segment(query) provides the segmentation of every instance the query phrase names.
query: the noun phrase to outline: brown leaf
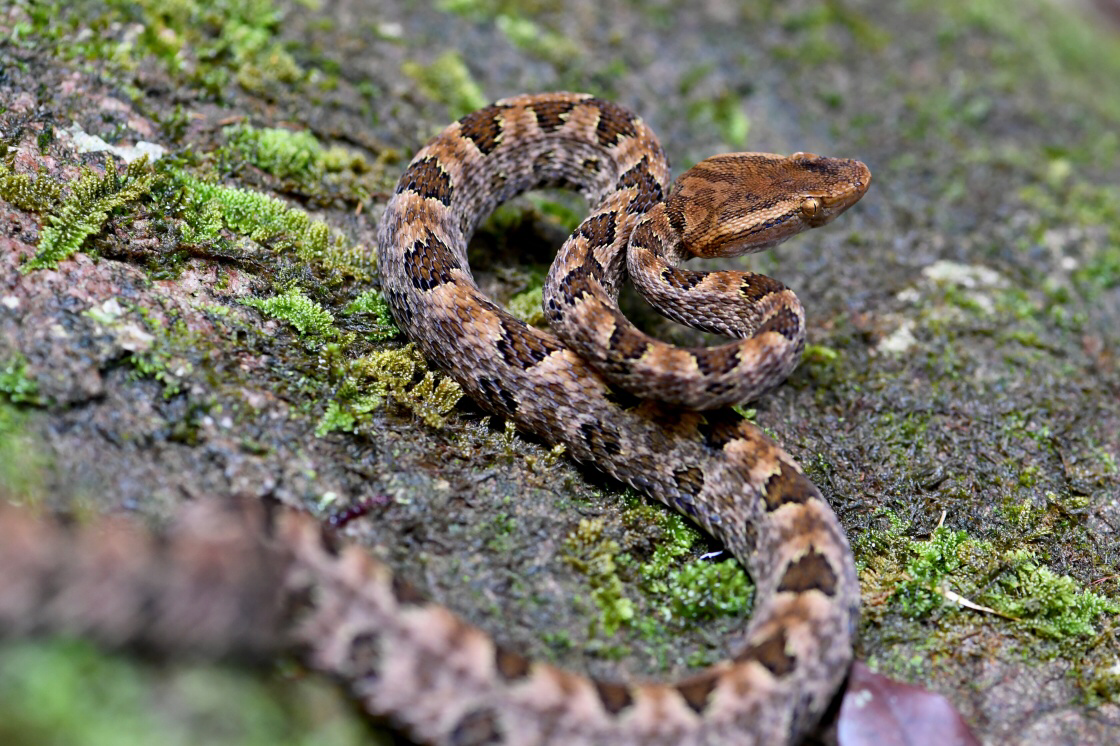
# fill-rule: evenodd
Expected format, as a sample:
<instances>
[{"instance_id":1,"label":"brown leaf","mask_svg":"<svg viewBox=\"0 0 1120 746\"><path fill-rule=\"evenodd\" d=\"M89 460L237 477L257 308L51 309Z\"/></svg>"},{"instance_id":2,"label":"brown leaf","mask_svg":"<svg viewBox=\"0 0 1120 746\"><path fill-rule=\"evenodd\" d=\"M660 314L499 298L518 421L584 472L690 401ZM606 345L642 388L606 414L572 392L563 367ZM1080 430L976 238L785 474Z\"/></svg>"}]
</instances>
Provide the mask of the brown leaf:
<instances>
[{"instance_id":1,"label":"brown leaf","mask_svg":"<svg viewBox=\"0 0 1120 746\"><path fill-rule=\"evenodd\" d=\"M853 665L841 705L837 726L838 746L979 746L979 742L972 734L959 714L945 698L921 688L893 680L873 672L858 660Z\"/></svg>"}]
</instances>

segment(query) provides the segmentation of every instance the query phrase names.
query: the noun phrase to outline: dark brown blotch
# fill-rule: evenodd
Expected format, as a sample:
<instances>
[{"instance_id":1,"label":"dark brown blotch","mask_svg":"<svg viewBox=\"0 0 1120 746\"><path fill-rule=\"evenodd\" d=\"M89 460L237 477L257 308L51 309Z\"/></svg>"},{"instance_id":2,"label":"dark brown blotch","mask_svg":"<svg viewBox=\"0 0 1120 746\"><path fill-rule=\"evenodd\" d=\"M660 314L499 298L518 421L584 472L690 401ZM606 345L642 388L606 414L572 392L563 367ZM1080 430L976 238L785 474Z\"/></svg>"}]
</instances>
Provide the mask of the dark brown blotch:
<instances>
[{"instance_id":1,"label":"dark brown blotch","mask_svg":"<svg viewBox=\"0 0 1120 746\"><path fill-rule=\"evenodd\" d=\"M756 303L771 294L783 291L786 286L780 282L768 276L754 273L745 273L739 288L740 295L749 302Z\"/></svg>"},{"instance_id":2,"label":"dark brown blotch","mask_svg":"<svg viewBox=\"0 0 1120 746\"><path fill-rule=\"evenodd\" d=\"M623 410L629 410L637 407L647 401L636 396L622 388L614 387L610 387L604 393L605 398L619 408Z\"/></svg>"},{"instance_id":3,"label":"dark brown blotch","mask_svg":"<svg viewBox=\"0 0 1120 746\"><path fill-rule=\"evenodd\" d=\"M694 496L699 494L703 488L705 479L703 471L699 467L691 466L682 469L678 469L673 472L674 478L678 488L681 492L687 495Z\"/></svg>"},{"instance_id":4,"label":"dark brown blotch","mask_svg":"<svg viewBox=\"0 0 1120 746\"><path fill-rule=\"evenodd\" d=\"M528 369L538 364L554 352L558 351L560 347L544 335L518 320L506 316L501 319L502 334L497 343L497 347L507 364L524 369Z\"/></svg>"},{"instance_id":5,"label":"dark brown blotch","mask_svg":"<svg viewBox=\"0 0 1120 746\"><path fill-rule=\"evenodd\" d=\"M545 132L552 132L563 126L566 122L570 113L577 102L569 101L555 100L534 103L530 108L536 117L540 129Z\"/></svg>"},{"instance_id":6,"label":"dark brown blotch","mask_svg":"<svg viewBox=\"0 0 1120 746\"><path fill-rule=\"evenodd\" d=\"M497 105L490 105L469 114L459 120L460 134L472 141L482 154L488 155L496 149L500 143L502 128L501 116L505 108Z\"/></svg>"},{"instance_id":7,"label":"dark brown blotch","mask_svg":"<svg viewBox=\"0 0 1120 746\"><path fill-rule=\"evenodd\" d=\"M580 431L591 450L597 454L617 455L622 452L621 440L616 430L604 424L596 422L586 422L580 425Z\"/></svg>"},{"instance_id":8,"label":"dark brown blotch","mask_svg":"<svg viewBox=\"0 0 1120 746\"><path fill-rule=\"evenodd\" d=\"M765 485L762 496L768 511L772 512L786 504L804 504L819 497L815 487L806 477L796 471L793 467L782 461L779 465L779 471L768 478Z\"/></svg>"},{"instance_id":9,"label":"dark brown blotch","mask_svg":"<svg viewBox=\"0 0 1120 746\"><path fill-rule=\"evenodd\" d=\"M664 256L664 245L660 236L657 231L653 228L652 221L644 220L637 225L632 232L629 241L629 246L644 248L659 256Z\"/></svg>"},{"instance_id":10,"label":"dark brown blotch","mask_svg":"<svg viewBox=\"0 0 1120 746\"><path fill-rule=\"evenodd\" d=\"M592 272L587 265L581 265L576 267L563 277L558 284L558 292L568 306L575 305L576 301L584 297L592 297L596 294L591 285ZM601 264L598 270L601 274Z\"/></svg>"},{"instance_id":11,"label":"dark brown blotch","mask_svg":"<svg viewBox=\"0 0 1120 746\"><path fill-rule=\"evenodd\" d=\"M594 680L593 682L605 710L612 715L617 715L634 703L633 695L629 687L616 683Z\"/></svg>"},{"instance_id":12,"label":"dark brown blotch","mask_svg":"<svg viewBox=\"0 0 1120 746\"><path fill-rule=\"evenodd\" d=\"M585 102L597 106L600 114L596 129L597 138L602 146L609 147L616 145L623 138L634 137L638 134L635 126L636 116L631 112L612 102L601 99L595 98Z\"/></svg>"},{"instance_id":13,"label":"dark brown blotch","mask_svg":"<svg viewBox=\"0 0 1120 746\"><path fill-rule=\"evenodd\" d=\"M391 582L392 591L395 599L401 606L417 606L426 604L428 600L424 594L414 585L393 574Z\"/></svg>"},{"instance_id":14,"label":"dark brown blotch","mask_svg":"<svg viewBox=\"0 0 1120 746\"><path fill-rule=\"evenodd\" d=\"M670 286L682 291L689 291L701 283L705 277L703 273L694 272L686 270L681 270L667 265L661 272L661 277L664 282Z\"/></svg>"},{"instance_id":15,"label":"dark brown blotch","mask_svg":"<svg viewBox=\"0 0 1120 746\"><path fill-rule=\"evenodd\" d=\"M816 590L830 597L835 596L837 589L837 575L828 558L811 545L808 551L795 561L789 564L777 588L779 592L786 591L800 593L812 590Z\"/></svg>"},{"instance_id":16,"label":"dark brown blotch","mask_svg":"<svg viewBox=\"0 0 1120 746\"><path fill-rule=\"evenodd\" d=\"M616 217L614 212L606 212L585 220L579 227L577 233L588 241L588 248L592 250L609 246L614 242L616 234Z\"/></svg>"},{"instance_id":17,"label":"dark brown blotch","mask_svg":"<svg viewBox=\"0 0 1120 746\"><path fill-rule=\"evenodd\" d=\"M408 327L415 316L407 297L402 293L390 287L387 294L387 298L391 312L395 320L404 327Z\"/></svg>"},{"instance_id":18,"label":"dark brown blotch","mask_svg":"<svg viewBox=\"0 0 1120 746\"><path fill-rule=\"evenodd\" d=\"M694 353L694 357L697 363L698 369L707 376L725 376L733 372L740 364L739 350L737 345L725 345L717 347L713 347Z\"/></svg>"},{"instance_id":19,"label":"dark brown blotch","mask_svg":"<svg viewBox=\"0 0 1120 746\"><path fill-rule=\"evenodd\" d=\"M706 708L711 694L718 682L718 678L711 674L703 674L680 682L675 687L687 704L698 714L702 714Z\"/></svg>"},{"instance_id":20,"label":"dark brown blotch","mask_svg":"<svg viewBox=\"0 0 1120 746\"><path fill-rule=\"evenodd\" d=\"M785 632L779 629L772 636L757 644L749 646L734 658L738 663L753 659L770 671L772 675L779 678L792 672L796 664L796 657L786 652L787 642Z\"/></svg>"},{"instance_id":21,"label":"dark brown blotch","mask_svg":"<svg viewBox=\"0 0 1120 746\"><path fill-rule=\"evenodd\" d=\"M446 206L450 206L453 190L449 174L444 171L436 157L430 156L411 162L398 183L396 193L400 194L406 191L412 191L424 198L436 199Z\"/></svg>"},{"instance_id":22,"label":"dark brown blotch","mask_svg":"<svg viewBox=\"0 0 1120 746\"><path fill-rule=\"evenodd\" d=\"M731 409L721 409L703 413L704 420L697 428L706 445L716 450L721 450L729 443L741 437L740 428L744 418Z\"/></svg>"},{"instance_id":23,"label":"dark brown blotch","mask_svg":"<svg viewBox=\"0 0 1120 746\"><path fill-rule=\"evenodd\" d=\"M454 727L449 736L449 743L453 746L484 746L503 743L503 739L497 715L492 708L479 708L471 711L464 715Z\"/></svg>"},{"instance_id":24,"label":"dark brown blotch","mask_svg":"<svg viewBox=\"0 0 1120 746\"><path fill-rule=\"evenodd\" d=\"M497 645L495 655L495 667L501 677L508 682L520 680L527 676L531 668L531 660L518 653Z\"/></svg>"},{"instance_id":25,"label":"dark brown blotch","mask_svg":"<svg viewBox=\"0 0 1120 746\"><path fill-rule=\"evenodd\" d=\"M649 169L649 161L647 156L643 156L639 162L620 177L617 183L618 188L635 188L636 192L627 208L628 214L643 214L649 211L653 206L661 201L663 197L662 187Z\"/></svg>"},{"instance_id":26,"label":"dark brown blotch","mask_svg":"<svg viewBox=\"0 0 1120 746\"><path fill-rule=\"evenodd\" d=\"M646 339L623 320L615 319L615 329L609 340L608 345L614 354L613 356L623 360L631 361L639 359L645 355L649 346Z\"/></svg>"},{"instance_id":27,"label":"dark brown blotch","mask_svg":"<svg viewBox=\"0 0 1120 746\"><path fill-rule=\"evenodd\" d=\"M425 241L417 240L406 253L405 271L414 287L421 290L428 291L440 285L455 282L451 272L461 268L453 253L439 238L429 232Z\"/></svg>"},{"instance_id":28,"label":"dark brown blotch","mask_svg":"<svg viewBox=\"0 0 1120 746\"><path fill-rule=\"evenodd\" d=\"M799 315L788 308L783 307L760 324L757 334L773 331L778 333L792 341L796 341L801 333L801 321Z\"/></svg>"},{"instance_id":29,"label":"dark brown blotch","mask_svg":"<svg viewBox=\"0 0 1120 746\"><path fill-rule=\"evenodd\" d=\"M477 397L484 408L491 412L504 416L512 416L517 412L518 404L515 396L508 390L501 385L499 380L489 377L480 377L478 381L479 391Z\"/></svg>"}]
</instances>

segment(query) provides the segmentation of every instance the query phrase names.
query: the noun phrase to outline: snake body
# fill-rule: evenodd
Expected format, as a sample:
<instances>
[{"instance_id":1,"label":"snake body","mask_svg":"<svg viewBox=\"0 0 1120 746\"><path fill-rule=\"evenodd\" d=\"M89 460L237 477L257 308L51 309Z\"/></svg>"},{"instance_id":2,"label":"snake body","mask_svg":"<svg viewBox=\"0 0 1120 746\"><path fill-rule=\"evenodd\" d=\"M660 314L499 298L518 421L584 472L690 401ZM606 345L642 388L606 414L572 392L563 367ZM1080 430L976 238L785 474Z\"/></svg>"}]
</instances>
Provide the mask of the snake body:
<instances>
[{"instance_id":1,"label":"snake body","mask_svg":"<svg viewBox=\"0 0 1120 746\"><path fill-rule=\"evenodd\" d=\"M463 721L486 721L489 744L777 744L797 741L823 712L847 671L858 604L858 585L848 542L832 511L792 458L754 426L730 410L696 411L744 400L782 379L796 363L803 343L803 311L791 293L771 279L740 273L691 274L671 266L687 254L730 255L774 244L802 228L826 222L858 199L871 182L862 163L800 154L785 158L763 154L720 155L691 169L670 192L667 163L657 139L638 117L613 103L578 94L561 93L512 97L466 116L425 145L407 168L381 219L378 256L384 291L396 320L429 360L441 365L482 405L688 515L726 545L758 583L754 611L740 654L676 685L601 683L536 664L509 677L499 662L489 662L481 686L467 687L447 704L444 718L410 717L407 722L426 739L450 744ZM473 227L497 204L528 188L567 185L586 194L592 212L562 248L545 284L545 312L564 340L516 320L479 291L466 264L466 246ZM712 349L678 349L650 339L625 320L614 301L628 264L631 275L690 309L666 313L702 328L744 336L740 341Z\"/></svg>"},{"instance_id":2,"label":"snake body","mask_svg":"<svg viewBox=\"0 0 1120 746\"><path fill-rule=\"evenodd\" d=\"M772 386L793 367L803 344L803 313L793 294L771 279L742 273L693 274L672 266L689 253L728 255L775 243L802 228L826 222L859 198L871 177L859 162L800 155L736 154L703 161L669 189L667 164L658 141L637 116L618 106L586 95L558 93L509 98L462 118L427 144L409 164L381 218L378 257L384 293L399 324L431 361L445 368L480 404L687 514L726 545L757 581L755 608L740 653L676 684L604 682L525 659L393 577L390 569L354 546L342 546L308 514L269 504L199 506L163 539L116 526L82 528L33 520L25 512L0 509L0 634L61 630L107 641L216 653L298 648L311 665L344 679L365 708L427 743L452 745L749 746L795 743L816 723L840 685L849 666L859 595L851 551L835 515L792 458L750 423L722 405ZM497 203L542 184L572 186L587 195L593 212L563 247L546 283L545 312L564 338L524 325L479 292L466 265L466 243L476 223ZM685 304L667 314L705 328L746 338L718 348L678 350L644 336L619 314L614 297L626 273L658 297Z\"/></svg>"}]
</instances>

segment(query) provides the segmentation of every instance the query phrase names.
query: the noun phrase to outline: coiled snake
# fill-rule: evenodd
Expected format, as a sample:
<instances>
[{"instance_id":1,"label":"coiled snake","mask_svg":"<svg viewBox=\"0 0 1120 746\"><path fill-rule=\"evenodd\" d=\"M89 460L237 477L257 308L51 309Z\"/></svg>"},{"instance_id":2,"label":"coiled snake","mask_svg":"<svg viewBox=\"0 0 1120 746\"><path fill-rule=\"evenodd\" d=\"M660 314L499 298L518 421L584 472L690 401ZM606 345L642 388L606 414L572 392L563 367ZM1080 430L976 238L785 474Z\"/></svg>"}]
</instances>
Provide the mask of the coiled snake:
<instances>
[{"instance_id":1,"label":"coiled snake","mask_svg":"<svg viewBox=\"0 0 1120 746\"><path fill-rule=\"evenodd\" d=\"M369 712L387 717L420 741L440 744L712 746L757 746L798 742L819 719L847 673L860 596L848 542L833 512L788 453L725 405L744 400L779 382L795 366L804 343L804 314L794 295L769 277L737 272L693 273L672 266L689 255L730 256L775 244L806 227L824 224L859 199L871 181L863 163L808 155L730 154L704 160L669 187L667 163L658 141L638 117L617 105L585 95L553 93L509 98L466 116L429 142L409 164L380 221L378 258L383 289L398 324L431 361L445 368L479 404L690 516L723 542L757 581L755 608L739 654L677 684L603 682L528 660L401 584L386 567L355 547L341 547L306 514L273 506L199 513L169 538L157 541L128 532L99 534L31 521L21 512L0 517L0 632L19 633L48 628L164 647L266 650L296 644L312 665L344 678ZM560 338L519 322L479 292L466 263L467 240L482 215L517 193L542 185L572 186L587 196L593 211L563 246L545 284L545 312ZM641 333L619 313L615 298L627 273L673 319L743 339L709 349L674 349Z\"/></svg>"}]
</instances>

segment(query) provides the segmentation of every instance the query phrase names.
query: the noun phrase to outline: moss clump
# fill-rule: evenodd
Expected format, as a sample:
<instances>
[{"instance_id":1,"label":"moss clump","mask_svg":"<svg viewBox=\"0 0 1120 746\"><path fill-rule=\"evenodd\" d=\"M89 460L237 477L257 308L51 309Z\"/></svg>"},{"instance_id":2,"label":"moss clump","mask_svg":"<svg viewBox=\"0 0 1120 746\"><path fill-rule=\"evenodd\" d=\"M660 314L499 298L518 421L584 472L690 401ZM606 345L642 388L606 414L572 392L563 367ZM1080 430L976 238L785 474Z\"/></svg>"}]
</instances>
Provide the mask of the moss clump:
<instances>
[{"instance_id":1,"label":"moss clump","mask_svg":"<svg viewBox=\"0 0 1120 746\"><path fill-rule=\"evenodd\" d=\"M42 445L27 434L27 414L0 397L0 501L8 501L19 504L36 504L44 497L44 477L48 472L49 460Z\"/></svg>"},{"instance_id":2,"label":"moss clump","mask_svg":"<svg viewBox=\"0 0 1120 746\"><path fill-rule=\"evenodd\" d=\"M668 590L673 610L677 616L691 620L711 619L720 616L741 614L749 610L754 588L739 563L732 558L721 562L696 561L669 573Z\"/></svg>"},{"instance_id":3,"label":"moss clump","mask_svg":"<svg viewBox=\"0 0 1120 746\"><path fill-rule=\"evenodd\" d=\"M391 314L388 304L380 293L375 290L368 290L363 292L342 309L342 313L349 315L364 314L372 316L374 321L374 329L367 334L367 338L374 342L380 342L402 335Z\"/></svg>"},{"instance_id":4,"label":"moss clump","mask_svg":"<svg viewBox=\"0 0 1120 746\"><path fill-rule=\"evenodd\" d=\"M37 381L27 374L27 360L21 355L17 353L5 362L0 362L0 401L6 400L15 403L42 404L39 394Z\"/></svg>"},{"instance_id":5,"label":"moss clump","mask_svg":"<svg viewBox=\"0 0 1120 746\"><path fill-rule=\"evenodd\" d=\"M47 213L53 211L61 200L62 192L60 184L41 170L34 179L28 174L13 173L6 164L0 162L0 197L19 208L40 213Z\"/></svg>"},{"instance_id":6,"label":"moss clump","mask_svg":"<svg viewBox=\"0 0 1120 746\"><path fill-rule=\"evenodd\" d=\"M385 169L373 166L360 154L341 147L324 147L311 132L272 128L258 128L245 124L229 126L224 130L228 143L212 155L218 172L238 173L245 163L285 181L285 188L294 188L325 203L336 196L358 205L372 194L387 188ZM394 157L392 151L385 151L376 165L382 166L382 160Z\"/></svg>"},{"instance_id":7,"label":"moss clump","mask_svg":"<svg viewBox=\"0 0 1120 746\"><path fill-rule=\"evenodd\" d=\"M302 338L328 339L335 336L337 332L334 325L334 316L320 305L305 295L299 288L293 287L278 295L268 298L249 298L241 300L243 304L257 309L267 316L285 321L294 326Z\"/></svg>"},{"instance_id":8,"label":"moss clump","mask_svg":"<svg viewBox=\"0 0 1120 746\"><path fill-rule=\"evenodd\" d=\"M592 621L590 633L594 637L600 627L605 636L612 636L622 627L630 624L634 617L635 610L633 601L626 597L616 562L621 549L617 541L603 537L604 525L602 519L581 519L577 529L565 538L565 559L574 569L587 576L591 587L591 598L600 611L599 616Z\"/></svg>"},{"instance_id":9,"label":"moss clump","mask_svg":"<svg viewBox=\"0 0 1120 746\"><path fill-rule=\"evenodd\" d=\"M145 157L130 163L123 175L118 174L114 160L108 160L105 175L99 175L88 172L75 183L69 196L65 198L57 212L48 218L48 225L41 233L37 254L19 268L24 273L45 268L56 268L58 263L78 251L88 237L100 232L112 211L147 196L154 185L156 177Z\"/></svg>"},{"instance_id":10,"label":"moss clump","mask_svg":"<svg viewBox=\"0 0 1120 746\"><path fill-rule=\"evenodd\" d=\"M546 320L543 310L543 286L537 286L512 297L506 305L509 312L514 316L529 324L539 326L545 324Z\"/></svg>"},{"instance_id":11,"label":"moss clump","mask_svg":"<svg viewBox=\"0 0 1120 746\"><path fill-rule=\"evenodd\" d=\"M966 532L939 527L927 541L910 541L904 580L899 585L892 599L907 616L925 617L947 603L946 593L951 590L975 603L989 607L1035 634L1052 639L1093 636L1096 620L1106 614L1120 614L1120 603L1083 589L1077 581L1068 576L1060 576L1040 564L1033 552L1022 548L999 553L991 543L970 538Z\"/></svg>"},{"instance_id":12,"label":"moss clump","mask_svg":"<svg viewBox=\"0 0 1120 746\"><path fill-rule=\"evenodd\" d=\"M342 381L316 428L316 434L322 436L335 431L353 432L369 422L370 414L380 408L387 399L408 408L428 426L438 428L444 425L446 415L453 409L462 395L461 387L450 378L438 376L431 370L426 370L426 363L412 344L400 349L381 351L348 362L342 373Z\"/></svg>"},{"instance_id":13,"label":"moss clump","mask_svg":"<svg viewBox=\"0 0 1120 746\"><path fill-rule=\"evenodd\" d=\"M1007 551L1001 558L1004 569L996 579L996 583L987 596L991 605L1001 612L1019 620L1037 634L1056 639L1071 637L1088 637L1096 634L1095 621L1104 615L1120 615L1120 603L1082 589L1079 583L1068 575L1059 575L1039 564L1033 553L1025 549Z\"/></svg>"},{"instance_id":14,"label":"moss clump","mask_svg":"<svg viewBox=\"0 0 1120 746\"><path fill-rule=\"evenodd\" d=\"M446 105L454 118L458 118L486 105L488 101L481 88L471 75L469 70L456 50L449 50L428 65L423 65L409 61L402 64L401 72L416 83L421 92L432 100Z\"/></svg>"},{"instance_id":15,"label":"moss clump","mask_svg":"<svg viewBox=\"0 0 1120 746\"><path fill-rule=\"evenodd\" d=\"M282 179L303 179L322 173L324 160L324 150L317 139L308 131L295 131L277 128L257 128L244 124L226 127L224 131L229 141L229 146L258 168Z\"/></svg>"},{"instance_id":16,"label":"moss clump","mask_svg":"<svg viewBox=\"0 0 1120 746\"><path fill-rule=\"evenodd\" d=\"M305 211L290 207L281 200L253 191L208 182L178 170L174 177L184 191L183 203L185 224L182 229L183 239L187 244L215 240L220 229L219 220L233 232L244 235L257 242L280 248L293 248L300 259L309 260L327 253L330 235L329 228L324 222L313 220Z\"/></svg>"}]
</instances>

